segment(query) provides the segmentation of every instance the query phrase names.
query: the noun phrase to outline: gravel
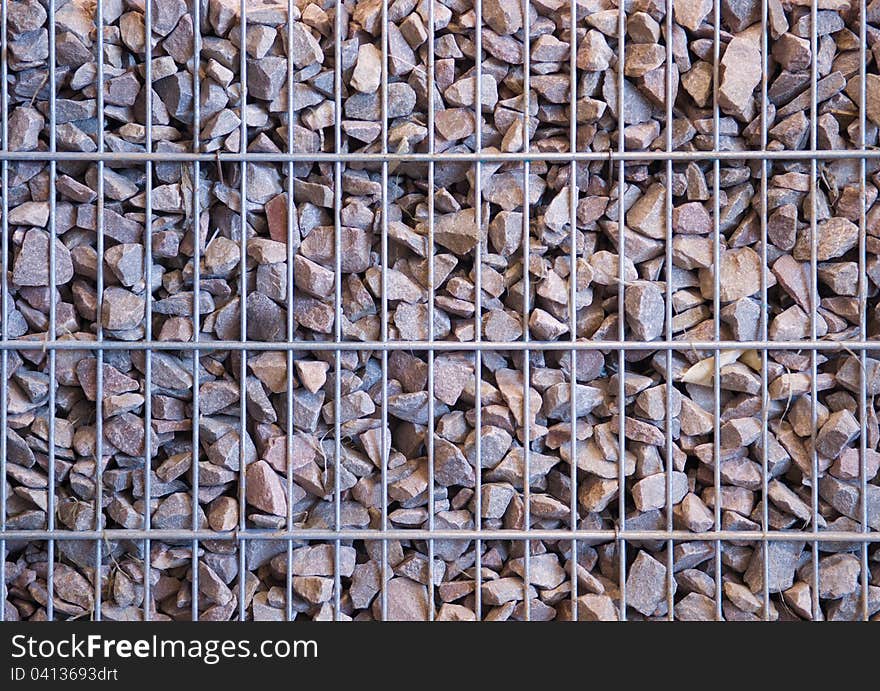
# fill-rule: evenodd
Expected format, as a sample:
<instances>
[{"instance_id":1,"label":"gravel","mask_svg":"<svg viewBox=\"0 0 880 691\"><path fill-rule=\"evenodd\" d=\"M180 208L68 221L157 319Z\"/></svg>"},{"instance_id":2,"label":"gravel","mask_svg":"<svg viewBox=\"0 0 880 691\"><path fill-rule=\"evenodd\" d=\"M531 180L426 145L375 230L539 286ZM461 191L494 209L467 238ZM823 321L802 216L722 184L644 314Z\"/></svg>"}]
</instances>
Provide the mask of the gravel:
<instances>
[{"instance_id":1,"label":"gravel","mask_svg":"<svg viewBox=\"0 0 880 691\"><path fill-rule=\"evenodd\" d=\"M865 131L860 132L859 14L849 2L820 3L814 52L808 3L771 1L763 57L759 1L722 1L716 72L712 2L676 0L669 35L664 3L635 2L625 8L625 55L618 34L618 8L609 0L578 5L575 37L566 3L483 1L482 56L476 56L473 4L439 0L433 6L412 0L390 2L385 25L379 0L320 2L265 0L251 8L243 37L237 0L203 0L196 28L190 0L151 0L150 91L143 3L104 3L103 112L99 117L96 11L92 0L69 0L55 10L55 114L49 111L48 16L44 0L9 0L7 148L23 156L6 164L8 244L4 340L82 342L83 350L4 349L7 382L5 517L8 530L141 529L212 529L218 540L152 541L148 571L140 541L106 540L99 570L93 542L56 541L52 609L56 620L92 616L99 596L105 619L254 619L377 619L419 620L611 619L848 619L880 616L877 551L853 541L809 541L812 529L855 532L880 529L879 350L857 353L836 343L878 336L878 168L867 159L864 189L857 157L777 158L761 164L725 155L715 167L711 152L804 152L812 148L810 75L816 63L816 148L841 151L876 146L880 124L876 10L867 7ZM37 620L49 617L48 549L44 540L6 540L5 617ZM308 541L303 531L381 529L392 529L601 531L602 538L517 541L448 539L387 540L385 569L380 541ZM503 347L526 338L539 344L627 340L640 345L619 358L619 350ZM713 541L704 534L714 531L804 531L804 540ZM622 529L690 531L695 539L614 541ZM290 548L280 540L225 540L237 529L274 531L299 530ZM115 154L109 162L58 160L52 181L45 151ZM125 156L148 151L172 155L149 166ZM717 354L691 342L743 341ZM607 159L622 139L629 156L623 168ZM442 159L375 159L383 154L444 154ZM476 166L454 155L478 151L495 159ZM596 156L567 163L574 120L576 150ZM529 35L530 93L524 97L525 34ZM245 166L227 156L245 151L266 156ZM748 346L765 335L780 348L763 353ZM172 158L195 150L205 155L198 167ZM667 145L694 160L658 161ZM97 358L95 339L120 343ZM337 166L320 157L333 152L351 155ZM140 345L147 339L163 342L148 358ZM245 353L227 343L245 338L255 346ZM651 343L681 341L669 355ZM385 355L362 342L395 344ZM444 341L434 354L415 342ZM760 114L766 61L767 112ZM666 121L668 74L673 121ZM432 33L434 74L427 77ZM815 336L822 349L799 348Z\"/></svg>"}]
</instances>

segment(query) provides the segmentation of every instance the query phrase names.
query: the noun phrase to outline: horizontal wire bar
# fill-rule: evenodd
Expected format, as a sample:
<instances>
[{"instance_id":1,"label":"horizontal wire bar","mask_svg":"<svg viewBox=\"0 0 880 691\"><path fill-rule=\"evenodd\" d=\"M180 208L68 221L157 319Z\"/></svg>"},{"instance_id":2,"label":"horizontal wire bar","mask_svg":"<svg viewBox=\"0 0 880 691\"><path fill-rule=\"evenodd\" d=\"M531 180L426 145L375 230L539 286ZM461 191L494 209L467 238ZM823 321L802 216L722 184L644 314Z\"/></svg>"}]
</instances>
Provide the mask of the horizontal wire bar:
<instances>
[{"instance_id":1,"label":"horizontal wire bar","mask_svg":"<svg viewBox=\"0 0 880 691\"><path fill-rule=\"evenodd\" d=\"M100 531L28 530L7 530L0 533L6 541L25 540L109 540L206 540L242 541L305 540L470 540L606 540L623 539L633 541L669 540L680 541L804 541L870 543L880 542L880 532L865 533L856 531L829 531L817 533L790 531L737 531L727 530L696 532L677 530L603 530L531 529L527 532L520 530L488 530L362 529L343 529L339 531L324 528L275 531L261 531L257 530L218 532L207 530L175 529L111 529Z\"/></svg>"},{"instance_id":2,"label":"horizontal wire bar","mask_svg":"<svg viewBox=\"0 0 880 691\"><path fill-rule=\"evenodd\" d=\"M209 153L177 152L96 152L0 151L0 161L65 161L125 163L162 162L191 162L195 161L221 163L244 162L263 163L306 162L312 163L333 162L348 163L415 162L454 163L536 161L562 162L593 161L626 161L630 162L661 161L681 162L774 160L779 161L862 159L880 159L880 150L852 150L708 151L617 151L597 152L593 151L573 152L506 152L362 153L245 152Z\"/></svg>"},{"instance_id":3,"label":"horizontal wire bar","mask_svg":"<svg viewBox=\"0 0 880 691\"><path fill-rule=\"evenodd\" d=\"M305 341L283 342L248 341L130 341L24 340L0 341L0 350L25 351L45 350L84 351L110 350L213 351L233 350L254 351L359 351L367 350L386 351L535 351L539 350L560 351L648 351L663 350L680 351L703 350L768 350L865 351L880 350L880 342L844 340L840 341L781 341L765 340L743 341L625 341L618 340L596 341L522 341L474 342L438 341Z\"/></svg>"}]
</instances>

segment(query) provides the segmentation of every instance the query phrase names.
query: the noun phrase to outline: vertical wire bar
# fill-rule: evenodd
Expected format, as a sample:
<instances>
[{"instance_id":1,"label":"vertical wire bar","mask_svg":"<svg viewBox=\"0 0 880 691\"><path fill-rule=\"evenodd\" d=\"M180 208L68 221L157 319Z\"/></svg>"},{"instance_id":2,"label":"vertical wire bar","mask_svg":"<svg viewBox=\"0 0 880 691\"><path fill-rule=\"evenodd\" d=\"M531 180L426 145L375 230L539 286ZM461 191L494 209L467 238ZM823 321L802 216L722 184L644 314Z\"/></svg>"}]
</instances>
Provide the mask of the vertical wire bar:
<instances>
[{"instance_id":1,"label":"vertical wire bar","mask_svg":"<svg viewBox=\"0 0 880 691\"><path fill-rule=\"evenodd\" d=\"M428 374L427 378L428 402L427 454L428 460L428 530L433 532L435 510L434 487L435 461L434 454L435 414L434 378L434 361L435 355L433 349L428 352ZM435 169L433 160L428 160L428 193L427 197L428 217L428 284L429 288L428 317L428 331L429 343L434 344L435 288L434 263L435 241L434 236L435 215L434 182ZM433 158L435 153L434 112L434 33L434 1L429 1L428 6L428 21L429 27L428 62L426 80L428 96L427 130L429 157ZM434 575L434 541L432 537L428 542L428 566L429 620L433 621L435 616ZM480 115L480 86L477 80L476 91L476 129L479 129Z\"/></svg>"},{"instance_id":2,"label":"vertical wire bar","mask_svg":"<svg viewBox=\"0 0 880 691\"><path fill-rule=\"evenodd\" d=\"M294 185L295 163L291 160L287 166L287 196L286 213L287 225L286 230L287 248L287 343L293 342L295 337L294 306L294 219L296 212L294 197ZM287 501L286 525L289 533L293 531L293 470L294 447L293 424L294 417L293 378L294 359L292 350L287 350L286 357L286 461L285 466ZM287 149L289 153L294 153L294 68L292 56L288 56L287 65ZM286 546L285 608L287 621L294 620L293 599L293 538L288 538ZM293 46L293 14L294 4L293 0L287 0L287 46ZM334 548L334 594L339 576L338 543ZM337 490L339 486L339 457L335 456L334 481ZM335 321L339 321L338 311Z\"/></svg>"},{"instance_id":3,"label":"vertical wire bar","mask_svg":"<svg viewBox=\"0 0 880 691\"><path fill-rule=\"evenodd\" d=\"M145 206L144 267L145 271L145 340L152 343L152 184L153 164L151 159L145 163L146 183ZM145 144L147 155L152 152L152 3L146 0L145 7ZM145 514L144 528L149 532L151 524L151 483L152 461L152 397L146 394L144 404L144 474ZM150 621L153 609L150 576L151 571L150 562L151 541L148 537L144 542L144 619ZM152 351L148 348L145 352L145 380L148 390L152 382ZM198 595L193 593L194 599Z\"/></svg>"},{"instance_id":4,"label":"vertical wire bar","mask_svg":"<svg viewBox=\"0 0 880 691\"><path fill-rule=\"evenodd\" d=\"M713 162L713 210L712 219L715 240L712 246L712 316L713 338L716 342L721 340L721 241L719 189L721 168L717 157ZM714 371L712 376L713 410L714 419L712 457L714 464L715 512L715 531L721 530L721 433L721 370L720 365L721 351L715 347ZM720 116L718 108L718 87L721 46L721 4L717 0L713 3L714 13L712 31L713 35L712 86L712 151L719 151L721 147L721 135ZM723 618L721 606L721 555L722 547L721 540L715 539L715 618L720 622Z\"/></svg>"},{"instance_id":5,"label":"vertical wire bar","mask_svg":"<svg viewBox=\"0 0 880 691\"><path fill-rule=\"evenodd\" d=\"M523 339L526 345L523 355L523 443L524 447L523 476L524 532L528 532L530 528L530 353L528 347L530 336L529 329L530 295L529 263L530 255L530 221L529 188L530 162L526 159L523 163L523 327ZM523 70L523 98L524 120L523 153L529 153L531 148L530 117L530 0L523 0L524 65ZM531 620L530 579L530 541L526 538L523 542L524 554L524 613L526 621Z\"/></svg>"},{"instance_id":6,"label":"vertical wire bar","mask_svg":"<svg viewBox=\"0 0 880 691\"><path fill-rule=\"evenodd\" d=\"M672 349L667 347L665 354L666 358L666 369L665 404L666 408L665 429L665 495L666 499L665 504L667 531L672 532L673 526L672 481L674 466L673 460L672 391L674 384L672 376ZM666 231L665 279L666 277L665 324L666 341L673 341L672 319L673 315L673 283L672 278L673 256L672 249L673 241L672 224L673 168L671 158L666 159L665 225ZM667 0L665 20L666 38L665 102L666 114L665 149L667 154L671 154L673 149L672 128L673 124L673 81L672 24L673 0ZM667 619L674 620L674 610L673 541L671 537L667 541L667 551L666 558L667 566L666 581Z\"/></svg>"},{"instance_id":7,"label":"vertical wire bar","mask_svg":"<svg viewBox=\"0 0 880 691\"><path fill-rule=\"evenodd\" d=\"M481 102L483 13L482 8L482 0L475 0L475 28L476 105L475 148L478 157L475 162L474 195L475 223L477 227L477 241L475 249L475 277L474 344L479 343L482 339L482 256L483 252L482 237L482 169L480 159L482 152ZM475 394L474 398L476 451L475 458L474 526L478 534L482 529L482 455L481 451L482 401L481 391L482 375L482 351L475 348ZM478 622L482 619L482 598L481 594L482 580L482 563L481 556L482 542L479 538L474 541L475 565L475 617ZM434 28L431 21L432 43ZM428 5L433 8L433 1Z\"/></svg>"},{"instance_id":8,"label":"vertical wire bar","mask_svg":"<svg viewBox=\"0 0 880 691\"><path fill-rule=\"evenodd\" d=\"M8 341L9 293L8 268L9 235L8 218L8 118L9 114L7 72L7 21L8 7L7 0L0 0L0 147L2 154L0 176L0 232L2 232L2 256L0 260L2 264L2 303L0 307L2 338L4 342ZM8 394L4 390L0 395L0 591L3 601L0 605L0 624L6 620L6 542L5 538L6 524L6 475ZM0 355L0 381L6 382L8 378L8 351L4 349Z\"/></svg>"},{"instance_id":9,"label":"vertical wire bar","mask_svg":"<svg viewBox=\"0 0 880 691\"><path fill-rule=\"evenodd\" d=\"M96 335L99 347L96 353L96 385L95 432L96 436L95 467L95 530L101 530L103 526L103 348L104 338L102 320L103 295L104 233L104 161L99 158L97 165L96 246L96 264L98 268L96 272ZM97 0L96 6L97 48L97 130L97 148L99 155L104 153L105 145L103 132L104 114L104 69L103 0ZM95 543L95 567L94 588L95 604L94 617L96 621L102 620L102 543L99 538ZM144 393L149 396L149 386Z\"/></svg>"},{"instance_id":10,"label":"vertical wire bar","mask_svg":"<svg viewBox=\"0 0 880 691\"><path fill-rule=\"evenodd\" d=\"M719 187L720 169L719 159L715 158L713 162L713 230L714 234L713 251L713 338L715 342L720 341L720 248L721 244ZM714 349L713 396L713 413L714 417L713 436L714 490L715 494L714 509L714 531L721 531L721 487L720 460L721 456L720 435L720 349ZM720 42L720 2L716 0L713 4L714 9L713 28L713 151L720 151L720 121L718 92L719 88ZM723 619L722 608L721 554L723 549L721 540L716 538L714 548L714 572L716 617L719 621Z\"/></svg>"},{"instance_id":11,"label":"vertical wire bar","mask_svg":"<svg viewBox=\"0 0 880 691\"><path fill-rule=\"evenodd\" d=\"M56 372L56 350L50 347L48 352L49 364L48 435L48 492L47 526L50 531L54 530L56 497L55 484L55 465L56 461L55 440ZM49 280L49 338L53 343L56 339L57 323L56 289L56 254L57 222L56 191L56 160L50 160L50 185ZM50 117L49 148L51 154L57 151L56 135L56 73L55 0L50 0L48 19L49 49L49 99ZM54 617L54 555L55 541L50 538L48 545L47 605L47 620L52 621Z\"/></svg>"},{"instance_id":12,"label":"vertical wire bar","mask_svg":"<svg viewBox=\"0 0 880 691\"><path fill-rule=\"evenodd\" d=\"M383 158L381 165L382 190L381 197L381 283L382 287L381 308L381 340L383 344L388 343L388 305L387 296L388 274L387 270L388 256L388 132L388 12L389 0L382 0L381 63L381 151ZM382 496L381 519L381 531L386 532L388 525L388 369L388 356L387 349L383 349L381 359L382 376L381 425L382 461L381 476ZM381 596L381 620L387 620L387 596L388 552L387 540L382 540Z\"/></svg>"},{"instance_id":13,"label":"vertical wire bar","mask_svg":"<svg viewBox=\"0 0 880 691\"><path fill-rule=\"evenodd\" d=\"M570 505L570 528L574 534L577 527L577 416L576 412L577 374L577 232L578 168L576 160L572 158L570 165L569 196L570 226L569 315L569 328L571 345L570 358ZM571 0L569 20L570 27L569 68L570 78L569 111L569 151L573 157L577 147L577 33L576 29L577 3ZM577 549L577 539L573 537L570 543L571 619L576 622L578 618Z\"/></svg>"},{"instance_id":14,"label":"vertical wire bar","mask_svg":"<svg viewBox=\"0 0 880 691\"><path fill-rule=\"evenodd\" d=\"M867 293L866 258L866 161L863 155L859 160L859 259L859 340L864 343L867 337ZM860 427L859 456L860 461L859 486L861 530L864 534L869 530L867 516L867 399L866 353L863 348L859 353L860 365L859 410ZM866 2L860 2L859 41L860 60L859 101L859 149L864 154L866 145ZM868 593L870 573L868 562L868 542L862 542L860 546L861 576L860 580L861 588L860 607L862 620L869 620L869 600ZM875 406L872 398L871 407Z\"/></svg>"},{"instance_id":15,"label":"vertical wire bar","mask_svg":"<svg viewBox=\"0 0 880 691\"><path fill-rule=\"evenodd\" d=\"M626 450L625 433L625 348L618 350L618 487L618 528L621 534L625 532L626 517L625 476L625 454ZM625 206L624 202L625 180L625 163L622 158L619 162L618 175L618 339L622 343L625 339L625 310L624 306L625 292ZM624 76L625 48L625 3L620 1L618 9L617 104L618 152L622 154L625 150L624 129L625 125ZM626 621L626 538L622 534L617 541L620 597L619 608L620 621Z\"/></svg>"},{"instance_id":16,"label":"vertical wire bar","mask_svg":"<svg viewBox=\"0 0 880 691\"><path fill-rule=\"evenodd\" d=\"M768 329L768 250L767 207L768 179L767 160L762 157L761 162L760 232L761 236L761 312L759 326L762 340L766 342ZM761 386L762 406L761 453L762 483L761 492L762 500L761 523L762 531L769 532L769 501L768 484L769 466L768 455L769 401L767 368L768 364L767 349L761 350ZM768 43L767 39L768 23L768 0L762 0L761 17L761 51L762 67L761 90L761 152L765 153L767 149L768 135L767 109L768 105ZM762 615L766 622L770 619L769 576L769 542L765 539L760 542L762 553Z\"/></svg>"},{"instance_id":17,"label":"vertical wire bar","mask_svg":"<svg viewBox=\"0 0 880 691\"><path fill-rule=\"evenodd\" d=\"M811 49L810 105L810 193L810 230L811 234L810 279L810 339L815 342L817 333L817 310L819 306L817 269L817 190L816 186L817 164L816 156L817 142L817 86L818 78L817 55L817 12L818 0L812 0L811 5L810 39ZM811 386L811 402L810 406L811 424L811 531L814 535L818 533L818 453L816 448L817 404L817 359L816 350L810 352ZM815 539L812 544L812 618L817 621L821 615L819 599L819 543Z\"/></svg>"},{"instance_id":18,"label":"vertical wire bar","mask_svg":"<svg viewBox=\"0 0 880 691\"><path fill-rule=\"evenodd\" d=\"M193 164L193 259L193 307L192 311L193 329L193 342L198 344L200 329L200 267L201 233L199 192L200 186L200 163L197 159ZM199 351L194 349L192 355L193 392L192 411L192 454L191 458L192 478L192 530L198 530L199 496L199 460L200 456L199 417L199 370L200 366ZM200 73L201 31L200 2L193 2L193 131L192 148L193 152L199 152L201 148L200 139L201 114L200 109ZM199 621L198 597L199 588L198 559L198 540L194 539L191 544L192 580L191 615L192 621ZM239 578L243 580L244 574L239 571Z\"/></svg>"},{"instance_id":19,"label":"vertical wire bar","mask_svg":"<svg viewBox=\"0 0 880 691\"><path fill-rule=\"evenodd\" d=\"M341 288L342 275L341 270L341 161L335 160L334 165L334 291L335 314L334 327L335 339L338 344L341 340L342 293ZM339 467L341 452L341 353L337 348L334 352L334 456L336 464L336 477L334 489L334 507L335 513L334 528L338 533L341 529L341 488L339 480ZM342 152L341 117L342 104L341 99L342 81L341 60L342 22L342 2L337 2L335 10L334 23L334 153L338 155ZM340 613L341 584L339 573L339 554L342 543L337 539L334 546L334 619L338 621Z\"/></svg>"},{"instance_id":20,"label":"vertical wire bar","mask_svg":"<svg viewBox=\"0 0 880 691\"><path fill-rule=\"evenodd\" d=\"M246 397L247 349L247 263L246 259L247 243L247 160L242 160L240 170L240 330L241 351L239 377L240 390L239 423L239 454L240 458L239 481L239 530L244 532L246 528L246 467L247 449L245 440L247 435ZM241 0L239 9L240 19L239 29L240 33L240 139L239 146L241 154L245 154L247 149L247 61L246 44L247 14L246 0ZM245 603L245 585L244 578L239 578L239 621L245 621L246 616ZM245 574L245 558L244 549L239 548L239 574ZM289 571L286 578L291 578Z\"/></svg>"}]
</instances>

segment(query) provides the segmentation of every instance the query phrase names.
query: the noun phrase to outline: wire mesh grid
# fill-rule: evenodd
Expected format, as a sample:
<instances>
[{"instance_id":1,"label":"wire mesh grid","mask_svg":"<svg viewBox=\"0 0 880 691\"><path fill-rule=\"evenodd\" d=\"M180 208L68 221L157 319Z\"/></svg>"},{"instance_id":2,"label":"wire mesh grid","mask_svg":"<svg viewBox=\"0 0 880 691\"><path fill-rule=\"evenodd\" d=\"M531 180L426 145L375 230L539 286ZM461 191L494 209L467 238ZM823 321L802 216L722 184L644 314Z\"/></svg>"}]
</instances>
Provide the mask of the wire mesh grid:
<instances>
[{"instance_id":1,"label":"wire mesh grid","mask_svg":"<svg viewBox=\"0 0 880 691\"><path fill-rule=\"evenodd\" d=\"M484 151L480 121L483 98L482 1L474 0L475 33L474 153L435 150L435 3L427 3L427 150L402 152L389 149L389 0L381 0L380 150L349 153L342 142L344 12L332 11L334 111L332 152L297 152L294 127L286 128L286 151L270 153L248 151L248 118L240 117L239 151L203 152L200 140L200 79L192 81L192 151L153 150L153 89L146 89L144 151L106 151L104 136L96 136L96 152L59 151L56 140L56 34L48 33L48 151L9 150L8 0L2 0L2 252L3 288L0 381L9 381L11 352L43 351L48 375L48 440L56 438L57 357L66 351L90 352L96 358L95 459L103 459L104 356L117 350L143 354L143 374L149 387L154 354L169 351L189 355L193 373L199 372L201 356L218 350L239 353L239 458L246 459L248 355L275 350L286 354L286 420L295 419L294 364L297 353L321 351L330 355L333 387L333 519L326 528L297 528L291 500L281 528L264 530L247 524L247 465L242 461L237 480L238 526L230 531L209 530L201 523L199 462L192 462L191 525L171 529L151 527L151 502L145 500L139 528L106 528L98 510L91 529L72 531L56 527L56 446L47 444L48 487L45 529L10 528L7 523L8 482L0 483L0 552L6 555L12 542L45 541L48 553L46 615L53 620L56 546L61 540L94 542L94 572L107 563L106 545L117 540L138 543L145 573L150 574L152 540L190 545L192 619L199 619L200 542L237 544L239 574L246 573L245 544L261 540L286 544L285 617L294 620L293 547L318 541L333 545L333 619L341 616L341 547L357 540L382 545L378 617L387 618L388 547L393 540L423 541L427 549L428 589L434 602L435 541L464 540L474 543L474 613L482 616L482 542L499 540L523 544L523 619L531 619L531 541L567 541L576 555L579 543L614 542L618 561L618 618L627 619L628 548L634 543L666 543L666 616L673 618L675 545L712 545L715 616L722 619L722 546L747 543L763 551L762 617L771 618L768 551L775 543L811 542L812 583L818 583L820 543L857 543L861 565L860 617L868 619L868 548L880 539L868 526L865 463L861 463L858 530L819 530L818 454L811 446L811 527L804 531L774 530L768 515L768 351L795 351L809 354L812 442L817 428L817 357L846 350L860 358L859 457L866 457L867 398L864 363L873 343L867 340L866 215L866 167L880 152L866 146L866 2L859 1L859 149L819 150L817 139L817 60L812 60L809 89L809 146L798 151L768 148L768 0L761 1L760 150L724 150L718 92L721 40L721 3L712 8L712 151L676 151L672 127L663 128L663 151L627 150L623 117L618 118L616 146L606 151L578 151L577 32L569 31L568 152L537 151L524 136L521 151ZM426 522L416 529L389 526L389 353L413 352L427 360L427 391L433 391L437 353L470 352L474 362L474 430L482 430L483 354L504 351L518 356L522 367L522 411L530 411L530 353L565 352L575 373L578 355L598 350L616 362L617 399L624 402L628 353L662 351L668 374L673 371L673 355L685 348L712 353L713 458L721 458L721 366L724 352L755 350L761 362L762 438L761 516L759 530L724 529L721 501L714 501L712 529L697 531L676 529L673 513L673 386L666 385L664 528L628 528L626 493L620 490L614 527L590 528L580 524L576 492L570 492L569 527L532 528L529 480L522 481L522 530L486 529L482 523L481 435L476 436L473 528L435 528L435 396L429 396L425 441L428 469ZM193 243L192 341L156 340L152 332L153 263L150 251L144 252L145 314L143 337L133 341L106 340L100 317L94 341L70 340L59 335L56 301L50 300L46 334L40 339L15 339L9 333L11 247L9 183L10 165L20 162L43 162L49 167L49 234L57 238L57 166L84 160L97 164L96 234L98 267L105 253L105 166L123 163L144 167L144 247L153 248L153 166L180 162L200 182L202 165L239 166L239 198L243 209L248 198L249 166L269 162L287 167L287 286L294 286L295 220L299 162L332 165L334 245L334 309L342 315L342 197L344 168L352 164L378 165L381 172L380 331L378 340L347 341L337 317L329 341L297 340L293 290L288 290L284 341L249 340L248 310L239 309L239 340L200 339L200 240ZM810 317L808 337L791 342L768 339L767 212L760 212L762 263L759 339L742 341L722 340L719 271L713 271L711 338L683 341L673 334L673 286L666 281L663 338L644 342L627 338L623 289L617 291L616 333L599 342L577 338L577 214L579 164L602 163L610 181L624 189L628 164L661 163L670 182L675 164L710 161L712 173L713 267L720 264L720 165L727 161L745 161L760 168L761 198L767 199L769 167L776 162L806 162L810 168ZM470 343L435 339L435 261L428 261L427 338L403 341L390 338L387 294L389 258L389 177L399 163L424 165L429 190L435 190L435 164L456 163L472 167L474 199L482 200L483 165L516 164L521 172L523 265L528 265L531 241L530 166L550 163L569 166L570 259L569 340L531 340L528 327L515 342L482 340L482 261L474 261L474 327ZM853 158L859 165L858 324L857 337L826 341L817 334L817 163ZM374 351L381 357L381 514L375 527L343 528L340 480L342 371L344 353ZM106 109L104 0L95 0L97 113ZM626 4L620 2L617 15L616 103L625 104ZM616 194L618 276L626 276L627 251L625 194ZM239 304L247 303L247 213L239 213ZM524 41L521 118L525 132L531 125L530 41ZM205 3L191 3L193 60L200 64ZM152 396L144 396L144 467L152 468ZM672 194L665 194L665 265L673 266ZM285 109L288 123L295 121L297 72L289 59ZM200 449L200 386L192 389L192 449ZM578 559L570 559L570 618L578 620ZM667 67L664 82L666 123L672 123L675 77ZM428 257L435 257L435 195L428 193ZM529 270L523 271L521 318L528 325L532 311ZM530 423L523 424L522 478L531 478ZM621 405L617 427L618 459L627 458L626 410ZM242 0L236 16L241 47L247 44L249 2ZM247 578L237 579L237 619L247 620ZM249 62L244 48L238 53L242 103L246 105ZM569 26L582 27L588 7L568 2ZM49 291L56 292L56 243L48 242ZM103 506L103 462L95 463L95 506ZM143 577L145 619L154 616L151 577ZM94 619L102 619L102 578L94 577ZM154 2L141 3L146 36L152 36ZM152 84L152 41L145 41L144 81ZM577 420L577 376L570 376L570 420ZM672 37L674 0L666 0L663 32ZM105 277L97 270L96 313L101 315ZM530 2L522 0L523 34L530 36ZM294 426L287 424L286 458L294 458ZM721 463L713 463L715 497L722 492ZM821 618L818 589L811 590L811 617ZM0 436L0 463L7 476L7 436ZM9 428L8 398L2 397L0 427ZM473 203L477 229L484 227L484 205ZM194 228L201 214L199 193L191 199ZM152 472L143 472L143 497L151 497ZM665 41L665 65L673 65L673 40ZM570 487L578 487L578 463L570 463ZM820 1L810 3L811 26L816 27ZM55 26L56 2L48 2L48 26ZM625 463L617 463L619 488L626 485ZM286 473L286 496L294 496L293 472ZM286 22L287 46L294 43L294 22ZM570 424L572 454L577 450L576 424ZM818 51L816 30L809 37L813 56ZM296 2L286 0L288 17L294 16ZM6 582L5 559L0 561L0 582ZM486 251L481 236L474 252Z\"/></svg>"}]
</instances>

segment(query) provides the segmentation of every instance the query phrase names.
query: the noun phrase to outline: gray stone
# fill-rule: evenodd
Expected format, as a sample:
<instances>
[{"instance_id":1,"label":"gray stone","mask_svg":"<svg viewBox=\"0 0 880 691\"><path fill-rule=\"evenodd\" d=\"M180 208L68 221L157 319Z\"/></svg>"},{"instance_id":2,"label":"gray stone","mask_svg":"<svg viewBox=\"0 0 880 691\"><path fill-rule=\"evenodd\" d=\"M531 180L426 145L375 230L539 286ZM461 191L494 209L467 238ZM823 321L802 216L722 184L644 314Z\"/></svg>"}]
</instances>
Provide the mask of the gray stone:
<instances>
[{"instance_id":1,"label":"gray stone","mask_svg":"<svg viewBox=\"0 0 880 691\"><path fill-rule=\"evenodd\" d=\"M269 101L275 100L279 95L287 77L287 58L274 56L268 56L258 60L249 58L247 66L247 86L249 95L262 100ZM300 54L299 58L308 60L311 53L306 45L306 51ZM295 27L302 25L295 23ZM303 27L302 32L307 33Z\"/></svg>"},{"instance_id":2,"label":"gray stone","mask_svg":"<svg viewBox=\"0 0 880 691\"><path fill-rule=\"evenodd\" d=\"M381 61L382 57L380 52L372 43L366 43L359 46L357 62L351 77L351 87L362 93L375 93L379 88L381 76Z\"/></svg>"},{"instance_id":3,"label":"gray stone","mask_svg":"<svg viewBox=\"0 0 880 691\"><path fill-rule=\"evenodd\" d=\"M624 305L627 322L637 340L648 341L658 339L663 332L664 320L664 300L662 292L654 283L641 281L626 287Z\"/></svg>"},{"instance_id":4,"label":"gray stone","mask_svg":"<svg viewBox=\"0 0 880 691\"><path fill-rule=\"evenodd\" d=\"M673 7L675 21L683 27L693 31L697 31L702 23L712 10L713 5L711 0L679 0Z\"/></svg>"},{"instance_id":5,"label":"gray stone","mask_svg":"<svg viewBox=\"0 0 880 691\"><path fill-rule=\"evenodd\" d=\"M794 582L796 568L804 547L804 542L786 541L770 541L767 546L767 560L768 580L766 586L771 594L781 592L791 588ZM754 549L743 579L753 593L762 592L764 587L764 549Z\"/></svg>"},{"instance_id":6,"label":"gray stone","mask_svg":"<svg viewBox=\"0 0 880 691\"><path fill-rule=\"evenodd\" d=\"M115 245L105 250L104 259L122 285L130 288L143 279L144 273L144 264L143 245L133 243Z\"/></svg>"},{"instance_id":7,"label":"gray stone","mask_svg":"<svg viewBox=\"0 0 880 691\"><path fill-rule=\"evenodd\" d=\"M42 115L33 107L21 106L10 112L8 123L8 148L12 151L32 151L38 149L39 137L45 125L45 121Z\"/></svg>"},{"instance_id":8,"label":"gray stone","mask_svg":"<svg viewBox=\"0 0 880 691\"><path fill-rule=\"evenodd\" d=\"M858 420L848 410L844 409L831 414L828 419L819 431L816 440L816 448L822 455L832 459L837 458L844 448L859 435L860 427Z\"/></svg>"},{"instance_id":9,"label":"gray stone","mask_svg":"<svg viewBox=\"0 0 880 691\"><path fill-rule=\"evenodd\" d=\"M115 331L124 331L136 328L142 324L145 312L145 299L141 296L122 288L114 287L107 287L104 292L102 310L102 323L105 328Z\"/></svg>"},{"instance_id":10,"label":"gray stone","mask_svg":"<svg viewBox=\"0 0 880 691\"><path fill-rule=\"evenodd\" d=\"M19 252L15 260L12 277L12 282L20 286L46 286L50 284L49 267L50 263L49 250L49 234L43 230L32 227L25 235ZM67 248L59 239L55 238L55 284L59 286L69 282L73 277L74 272L70 254Z\"/></svg>"},{"instance_id":11,"label":"gray stone","mask_svg":"<svg viewBox=\"0 0 880 691\"><path fill-rule=\"evenodd\" d=\"M744 119L753 107L753 91L760 81L762 72L761 54L758 43L742 36L735 36L727 45L721 61L721 81L718 94L719 104L724 112Z\"/></svg>"},{"instance_id":12,"label":"gray stone","mask_svg":"<svg viewBox=\"0 0 880 691\"><path fill-rule=\"evenodd\" d=\"M426 586L404 577L397 577L388 581L386 585L387 611L384 618L387 621L428 621L430 614L430 605ZM378 620L383 618L378 598L373 605L373 617Z\"/></svg>"},{"instance_id":13,"label":"gray stone","mask_svg":"<svg viewBox=\"0 0 880 691\"><path fill-rule=\"evenodd\" d=\"M281 480L272 468L264 461L260 460L248 467L246 475L246 494L248 504L261 511L277 516L285 516L287 512L287 500Z\"/></svg>"},{"instance_id":14,"label":"gray stone","mask_svg":"<svg viewBox=\"0 0 880 691\"><path fill-rule=\"evenodd\" d=\"M666 596L667 576L666 566L652 557L642 549L630 567L626 581L627 605L646 616L651 616L657 609Z\"/></svg>"}]
</instances>

